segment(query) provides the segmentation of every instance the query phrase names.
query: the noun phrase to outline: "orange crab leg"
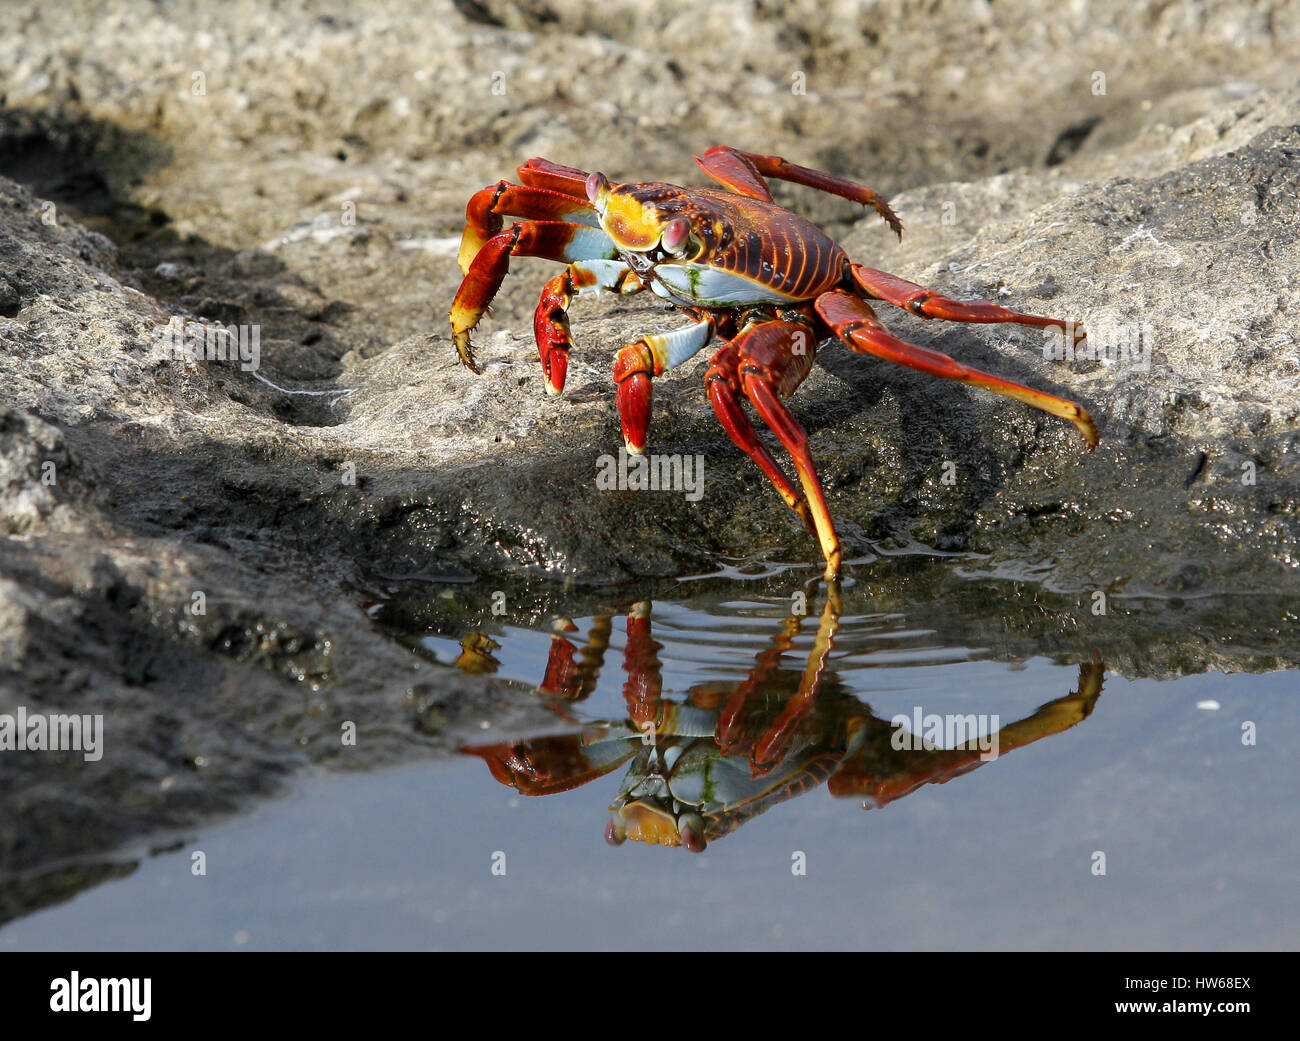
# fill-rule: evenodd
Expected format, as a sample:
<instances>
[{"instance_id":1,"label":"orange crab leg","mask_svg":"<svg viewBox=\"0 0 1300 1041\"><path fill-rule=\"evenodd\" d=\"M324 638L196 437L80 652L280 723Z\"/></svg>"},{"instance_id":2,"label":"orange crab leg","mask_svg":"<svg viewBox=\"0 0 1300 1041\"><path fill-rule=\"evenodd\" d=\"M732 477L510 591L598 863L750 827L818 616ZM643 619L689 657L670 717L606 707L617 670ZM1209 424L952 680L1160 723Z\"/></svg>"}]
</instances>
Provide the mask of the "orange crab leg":
<instances>
[{"instance_id":1,"label":"orange crab leg","mask_svg":"<svg viewBox=\"0 0 1300 1041\"><path fill-rule=\"evenodd\" d=\"M1098 443L1097 430L1088 412L1076 403L1012 382L965 365L942 353L908 343L889 334L866 301L837 289L819 297L815 305L817 311L838 337L856 352L869 354L932 375L971 384L1030 405L1073 422L1092 451Z\"/></svg>"},{"instance_id":2,"label":"orange crab leg","mask_svg":"<svg viewBox=\"0 0 1300 1041\"><path fill-rule=\"evenodd\" d=\"M560 734L521 741L462 747L460 752L481 757L497 781L527 796L539 796L569 791L580 787L609 773L627 761L636 751L626 742L619 742L618 751L596 756L583 734Z\"/></svg>"},{"instance_id":3,"label":"orange crab leg","mask_svg":"<svg viewBox=\"0 0 1300 1041\"><path fill-rule=\"evenodd\" d=\"M476 374L480 371L474 360L469 335L487 309L508 271L510 255L522 255L565 262L616 258L617 251L612 242L601 230L565 222L527 221L515 225L490 239L476 255L454 299L450 314L454 343L462 363Z\"/></svg>"},{"instance_id":4,"label":"orange crab leg","mask_svg":"<svg viewBox=\"0 0 1300 1041\"><path fill-rule=\"evenodd\" d=\"M816 339L808 326L797 322L771 321L753 325L736 337L732 344L738 355L736 367L738 387L732 386L745 395L791 456L803 488L806 510L826 561L825 577L828 582L838 578L841 559L839 543L807 443L807 435L780 399L793 393L812 368ZM711 367L710 374L715 377L709 396L724 425L739 447L746 451L767 475L787 503L803 517L806 513L790 501L794 491L772 462L753 437L753 431L737 424L738 438L727 421L734 414L725 389L726 370L721 365L716 371Z\"/></svg>"},{"instance_id":5,"label":"orange crab leg","mask_svg":"<svg viewBox=\"0 0 1300 1041\"><path fill-rule=\"evenodd\" d=\"M833 587L823 610L810 654L797 691L786 704L779 715L756 744L751 755L751 763L756 773L768 771L784 758L790 743L798 734L814 705L826 673L834 640L839 628L840 605L837 592Z\"/></svg>"},{"instance_id":6,"label":"orange crab leg","mask_svg":"<svg viewBox=\"0 0 1300 1041\"><path fill-rule=\"evenodd\" d=\"M855 747L841 761L828 781L828 792L835 797L864 797L864 809L880 807L909 794L928 783L944 783L981 766L988 760L976 742L960 748L915 748L911 751L887 750L894 731L892 727L872 738L860 721L850 741ZM1078 690L1041 706L1026 718L1007 725L997 732L997 752L999 756L1073 727L1091 714L1102 691L1105 669L1104 663L1081 664Z\"/></svg>"},{"instance_id":7,"label":"orange crab leg","mask_svg":"<svg viewBox=\"0 0 1300 1041\"><path fill-rule=\"evenodd\" d=\"M707 151L703 157L699 156L694 157L698 165L711 177L737 193L770 202L773 196L762 176L747 155L725 146L715 146Z\"/></svg>"},{"instance_id":8,"label":"orange crab leg","mask_svg":"<svg viewBox=\"0 0 1300 1041\"><path fill-rule=\"evenodd\" d=\"M710 148L697 161L706 173L735 190L755 197L770 199L770 194L758 195L754 189L761 185L763 192L767 190L760 177L757 186L753 181L754 174L780 179L814 188L874 208L901 239L902 223L885 201L874 191L862 185L819 171L791 163L780 157L755 154L721 145Z\"/></svg>"},{"instance_id":9,"label":"orange crab leg","mask_svg":"<svg viewBox=\"0 0 1300 1041\"><path fill-rule=\"evenodd\" d=\"M588 176L587 172L540 158L534 158L518 168L517 173L521 182L528 186L544 188L576 198L586 202L588 198L585 187Z\"/></svg>"},{"instance_id":10,"label":"orange crab leg","mask_svg":"<svg viewBox=\"0 0 1300 1041\"><path fill-rule=\"evenodd\" d=\"M706 375L707 395L719 421L735 444L746 452L768 478L787 505L796 512L812 535L816 537L817 531L805 501L790 483L765 447L758 439L756 431L742 409L739 371L740 353L733 343L729 343L714 355Z\"/></svg>"},{"instance_id":11,"label":"orange crab leg","mask_svg":"<svg viewBox=\"0 0 1300 1041\"><path fill-rule=\"evenodd\" d=\"M807 435L777 395L769 378L758 372L742 370L742 384L744 391L766 424L775 433L792 457L807 499L826 564L824 576L828 582L838 579L841 565L841 550L830 513L808 448Z\"/></svg>"},{"instance_id":12,"label":"orange crab leg","mask_svg":"<svg viewBox=\"0 0 1300 1041\"><path fill-rule=\"evenodd\" d=\"M853 263L850 268L855 281L870 294L925 319L938 319L971 323L1011 323L1059 329L1074 342L1084 339L1086 334L1082 326L1070 322L1012 311L993 303L978 301L956 301L941 295L935 291L888 273Z\"/></svg>"},{"instance_id":13,"label":"orange crab leg","mask_svg":"<svg viewBox=\"0 0 1300 1041\"><path fill-rule=\"evenodd\" d=\"M594 208L586 199L578 200L569 195L539 187L513 185L503 180L494 185L481 190L471 197L466 210L466 227L462 237L458 258L462 272L467 273L474 258L489 239L502 231L503 215L555 221L567 221L596 228L600 225Z\"/></svg>"},{"instance_id":14,"label":"orange crab leg","mask_svg":"<svg viewBox=\"0 0 1300 1041\"><path fill-rule=\"evenodd\" d=\"M784 620L777 634L770 639L768 645L756 656L756 663L744 680L731 694L718 717L715 729L715 739L724 754L731 755L743 750L741 746L748 739L745 724L751 698L757 693L766 689L775 673L781 668L783 656L793 648L801 627L801 618L792 615Z\"/></svg>"}]
</instances>

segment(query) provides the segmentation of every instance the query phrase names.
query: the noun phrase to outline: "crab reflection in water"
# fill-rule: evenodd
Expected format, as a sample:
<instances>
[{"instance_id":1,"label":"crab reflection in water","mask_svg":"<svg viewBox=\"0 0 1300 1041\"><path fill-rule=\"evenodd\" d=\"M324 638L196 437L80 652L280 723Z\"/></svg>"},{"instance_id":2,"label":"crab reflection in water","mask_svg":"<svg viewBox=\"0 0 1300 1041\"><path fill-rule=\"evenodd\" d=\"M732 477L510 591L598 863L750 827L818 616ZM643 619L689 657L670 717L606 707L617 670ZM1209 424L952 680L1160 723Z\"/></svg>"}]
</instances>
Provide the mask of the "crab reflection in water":
<instances>
[{"instance_id":1,"label":"crab reflection in water","mask_svg":"<svg viewBox=\"0 0 1300 1041\"><path fill-rule=\"evenodd\" d=\"M680 701L664 697L658 644L652 637L649 602L636 603L627 616L623 695L627 718L589 722L577 732L467 747L462 751L483 758L497 780L527 796L570 791L629 764L605 831L606 840L615 845L630 840L700 851L772 806L826 783L832 796L861 798L865 809L885 805L929 783L944 783L984 764L991 746L999 755L1073 727L1091 713L1102 690L1105 667L1099 660L1081 664L1077 689L1039 707L1025 718L953 747L941 747L876 714L839 681L830 655L841 617L838 593L831 589L819 618L811 650L802 670L789 667L788 657L806 619L793 613L781 623L742 682L695 684ZM550 649L545 676L539 688L561 719L574 719L569 707L592 694L609 645L613 619L597 616L581 653L563 630L577 629L571 622L561 622ZM474 632L463 640L458 666L470 672L495 672L494 642Z\"/></svg>"}]
</instances>

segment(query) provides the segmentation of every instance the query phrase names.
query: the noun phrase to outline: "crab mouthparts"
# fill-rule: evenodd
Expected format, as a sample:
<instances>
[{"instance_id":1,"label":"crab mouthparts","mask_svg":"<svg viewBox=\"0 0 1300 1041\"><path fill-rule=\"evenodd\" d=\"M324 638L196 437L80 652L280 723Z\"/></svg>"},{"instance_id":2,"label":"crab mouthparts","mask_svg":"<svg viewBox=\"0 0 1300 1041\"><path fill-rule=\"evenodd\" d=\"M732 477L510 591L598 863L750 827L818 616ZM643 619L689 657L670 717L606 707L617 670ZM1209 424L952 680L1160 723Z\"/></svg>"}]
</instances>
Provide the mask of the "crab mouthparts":
<instances>
[{"instance_id":1,"label":"crab mouthparts","mask_svg":"<svg viewBox=\"0 0 1300 1041\"><path fill-rule=\"evenodd\" d=\"M627 839L654 845L681 846L692 852L703 852L707 846L705 821L699 813L687 812L675 817L669 810L638 799L615 810L605 829L605 840L612 845L620 845Z\"/></svg>"}]
</instances>

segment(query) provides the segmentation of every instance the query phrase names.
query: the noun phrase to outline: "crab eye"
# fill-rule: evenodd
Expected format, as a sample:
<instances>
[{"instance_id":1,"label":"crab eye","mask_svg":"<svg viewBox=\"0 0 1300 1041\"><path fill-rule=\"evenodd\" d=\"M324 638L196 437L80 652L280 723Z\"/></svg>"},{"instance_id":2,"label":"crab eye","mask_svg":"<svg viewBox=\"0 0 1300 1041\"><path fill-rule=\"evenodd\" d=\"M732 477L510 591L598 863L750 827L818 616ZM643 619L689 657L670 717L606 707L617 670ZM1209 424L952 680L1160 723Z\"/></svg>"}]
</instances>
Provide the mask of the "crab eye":
<instances>
[{"instance_id":1,"label":"crab eye","mask_svg":"<svg viewBox=\"0 0 1300 1041\"><path fill-rule=\"evenodd\" d=\"M690 231L690 222L685 218L675 218L665 225L661 238L661 243L664 249L674 253L680 250L686 242Z\"/></svg>"},{"instance_id":2,"label":"crab eye","mask_svg":"<svg viewBox=\"0 0 1300 1041\"><path fill-rule=\"evenodd\" d=\"M602 173L598 172L594 172L588 176L585 185L587 197L590 201L595 202L608 191L608 181Z\"/></svg>"},{"instance_id":3,"label":"crab eye","mask_svg":"<svg viewBox=\"0 0 1300 1041\"><path fill-rule=\"evenodd\" d=\"M707 846L707 841L705 837L705 824L701 815L692 813L683 815L678 822L681 841L684 848L691 852L696 853L704 852Z\"/></svg>"}]
</instances>

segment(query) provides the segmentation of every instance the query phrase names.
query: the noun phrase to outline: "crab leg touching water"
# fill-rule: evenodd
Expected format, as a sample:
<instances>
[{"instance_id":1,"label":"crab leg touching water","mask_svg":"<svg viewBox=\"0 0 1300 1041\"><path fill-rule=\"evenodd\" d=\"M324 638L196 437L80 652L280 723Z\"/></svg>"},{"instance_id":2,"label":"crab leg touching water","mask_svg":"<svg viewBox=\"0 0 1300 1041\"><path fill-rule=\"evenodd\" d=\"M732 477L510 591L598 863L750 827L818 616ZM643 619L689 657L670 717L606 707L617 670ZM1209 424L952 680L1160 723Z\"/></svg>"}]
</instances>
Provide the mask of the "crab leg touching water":
<instances>
[{"instance_id":1,"label":"crab leg touching water","mask_svg":"<svg viewBox=\"0 0 1300 1041\"><path fill-rule=\"evenodd\" d=\"M796 511L819 540L827 566L827 574L838 573L841 553L830 512L808 448L807 436L781 399L792 394L811 370L815 353L812 329L806 323L772 320L750 326L714 356L706 377L710 400L719 419L736 444L751 455L789 506ZM791 456L804 492L801 499L756 437L738 404L742 394Z\"/></svg>"}]
</instances>

